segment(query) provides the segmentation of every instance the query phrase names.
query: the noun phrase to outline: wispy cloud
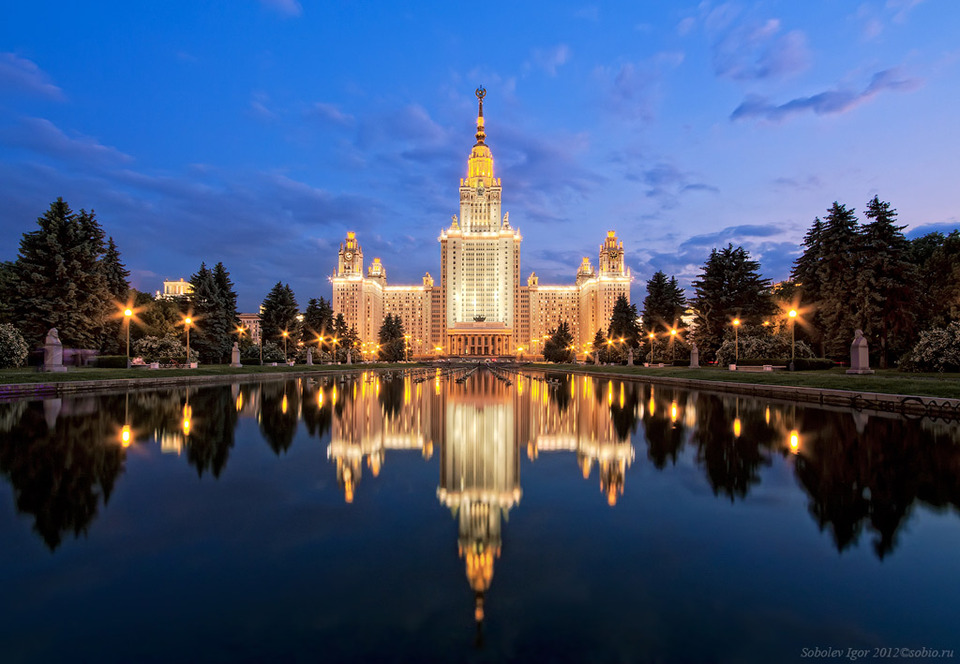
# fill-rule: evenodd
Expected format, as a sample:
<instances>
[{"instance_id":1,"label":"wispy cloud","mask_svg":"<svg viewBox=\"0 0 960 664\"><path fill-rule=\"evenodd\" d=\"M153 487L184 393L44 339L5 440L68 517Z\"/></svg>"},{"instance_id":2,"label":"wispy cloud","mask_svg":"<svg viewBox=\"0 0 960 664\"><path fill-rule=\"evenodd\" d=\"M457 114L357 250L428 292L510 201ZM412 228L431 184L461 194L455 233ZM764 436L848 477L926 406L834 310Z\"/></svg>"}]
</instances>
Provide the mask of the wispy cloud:
<instances>
[{"instance_id":1,"label":"wispy cloud","mask_svg":"<svg viewBox=\"0 0 960 664\"><path fill-rule=\"evenodd\" d=\"M818 115L839 114L849 111L884 91L913 91L922 85L922 80L902 76L896 67L875 73L866 87L860 92L836 88L806 97L799 97L781 104L776 104L761 96L749 95L731 114L731 120L758 118L779 122L791 116L808 112Z\"/></svg>"},{"instance_id":2,"label":"wispy cloud","mask_svg":"<svg viewBox=\"0 0 960 664\"><path fill-rule=\"evenodd\" d=\"M0 131L0 142L6 145L30 150L37 153L71 162L80 166L98 166L131 162L132 157L112 147L104 145L94 138L80 134L69 135L47 119L39 118L22 118L16 127Z\"/></svg>"},{"instance_id":3,"label":"wispy cloud","mask_svg":"<svg viewBox=\"0 0 960 664\"><path fill-rule=\"evenodd\" d=\"M283 15L293 17L298 17L302 15L303 8L298 0L260 0L262 5Z\"/></svg>"},{"instance_id":4,"label":"wispy cloud","mask_svg":"<svg viewBox=\"0 0 960 664\"><path fill-rule=\"evenodd\" d=\"M254 92L250 104L250 112L258 119L266 121L272 121L278 118L277 113L269 108L268 105L270 100L268 94L261 92Z\"/></svg>"},{"instance_id":5,"label":"wispy cloud","mask_svg":"<svg viewBox=\"0 0 960 664\"><path fill-rule=\"evenodd\" d=\"M605 90L606 108L624 117L649 121L654 118L656 106L660 96L660 86L665 73L678 67L684 61L684 53L676 51L657 53L651 58L638 62L625 62L613 67L599 67L594 70L594 76Z\"/></svg>"},{"instance_id":6,"label":"wispy cloud","mask_svg":"<svg viewBox=\"0 0 960 664\"><path fill-rule=\"evenodd\" d=\"M64 99L63 91L51 82L50 77L33 61L20 57L12 52L0 53L0 90L12 90L24 92L59 101Z\"/></svg>"},{"instance_id":7,"label":"wispy cloud","mask_svg":"<svg viewBox=\"0 0 960 664\"><path fill-rule=\"evenodd\" d=\"M329 103L317 102L309 110L307 115L327 122L342 126L352 126L355 122L355 118L351 115L343 111L338 105Z\"/></svg>"},{"instance_id":8,"label":"wispy cloud","mask_svg":"<svg viewBox=\"0 0 960 664\"><path fill-rule=\"evenodd\" d=\"M546 49L535 49L532 54L532 61L525 64L525 69L531 69L535 67L542 70L552 77L557 75L558 68L565 64L569 59L571 54L570 49L566 44L560 44L554 47Z\"/></svg>"}]
</instances>

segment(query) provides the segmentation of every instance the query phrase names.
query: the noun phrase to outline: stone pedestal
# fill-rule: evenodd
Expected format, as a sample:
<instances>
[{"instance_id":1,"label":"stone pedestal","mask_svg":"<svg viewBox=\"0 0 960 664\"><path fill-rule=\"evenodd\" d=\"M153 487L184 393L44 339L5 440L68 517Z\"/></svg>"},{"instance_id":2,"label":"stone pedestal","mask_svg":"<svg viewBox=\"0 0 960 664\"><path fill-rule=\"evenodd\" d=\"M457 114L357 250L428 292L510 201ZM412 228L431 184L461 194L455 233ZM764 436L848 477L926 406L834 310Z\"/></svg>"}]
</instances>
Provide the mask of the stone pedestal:
<instances>
[{"instance_id":1,"label":"stone pedestal","mask_svg":"<svg viewBox=\"0 0 960 664\"><path fill-rule=\"evenodd\" d=\"M866 339L864 338L862 330L858 329L855 332L855 337L851 345L851 353L850 368L845 372L848 374L872 374L875 372L869 368L869 360L868 345Z\"/></svg>"},{"instance_id":2,"label":"stone pedestal","mask_svg":"<svg viewBox=\"0 0 960 664\"><path fill-rule=\"evenodd\" d=\"M237 341L235 342L232 349L231 356L231 367L238 368L242 367L240 360L240 352Z\"/></svg>"},{"instance_id":3,"label":"stone pedestal","mask_svg":"<svg viewBox=\"0 0 960 664\"><path fill-rule=\"evenodd\" d=\"M306 353L306 365L312 366L313 365L313 361L312 348L308 346Z\"/></svg>"},{"instance_id":4,"label":"stone pedestal","mask_svg":"<svg viewBox=\"0 0 960 664\"><path fill-rule=\"evenodd\" d=\"M598 354L599 353L595 351L593 355L593 360L594 366L599 366Z\"/></svg>"},{"instance_id":5,"label":"stone pedestal","mask_svg":"<svg viewBox=\"0 0 960 664\"><path fill-rule=\"evenodd\" d=\"M56 328L51 328L46 337L44 345L44 361L40 371L47 372L65 372L67 369L63 365L63 348Z\"/></svg>"},{"instance_id":6,"label":"stone pedestal","mask_svg":"<svg viewBox=\"0 0 960 664\"><path fill-rule=\"evenodd\" d=\"M698 349L695 343L691 344L690 359L690 368L699 368L699 354Z\"/></svg>"}]
</instances>

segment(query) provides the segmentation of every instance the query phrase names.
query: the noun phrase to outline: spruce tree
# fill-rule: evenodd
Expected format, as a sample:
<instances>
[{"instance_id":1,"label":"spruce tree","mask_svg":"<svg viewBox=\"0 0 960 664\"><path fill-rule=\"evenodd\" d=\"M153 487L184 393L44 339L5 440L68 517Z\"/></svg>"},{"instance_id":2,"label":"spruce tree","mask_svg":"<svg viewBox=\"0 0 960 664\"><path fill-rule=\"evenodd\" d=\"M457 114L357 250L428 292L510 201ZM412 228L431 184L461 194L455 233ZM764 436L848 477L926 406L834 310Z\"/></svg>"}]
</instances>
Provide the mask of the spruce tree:
<instances>
[{"instance_id":1,"label":"spruce tree","mask_svg":"<svg viewBox=\"0 0 960 664\"><path fill-rule=\"evenodd\" d=\"M815 305L818 311L818 320L822 326L823 350L828 357L847 357L849 346L859 319L854 299L857 286L857 274L860 268L859 263L862 255L858 222L853 210L835 201L825 217L826 221L821 234L821 253L816 272L819 294Z\"/></svg>"},{"instance_id":2,"label":"spruce tree","mask_svg":"<svg viewBox=\"0 0 960 664\"><path fill-rule=\"evenodd\" d=\"M62 198L58 198L38 221L39 229L22 235L18 257L13 268L10 310L29 345L39 346L49 328L56 328L65 347L100 349L103 340L105 321L117 312L100 262L104 252L104 234L93 211L74 213Z\"/></svg>"},{"instance_id":3,"label":"spruce tree","mask_svg":"<svg viewBox=\"0 0 960 664\"><path fill-rule=\"evenodd\" d=\"M236 324L235 305L235 294L231 300L232 289L223 293L221 282L229 289L233 287L221 263L219 267L221 272L219 283L214 271L209 270L203 262L199 271L189 278L194 290L191 299L192 310L191 314L196 323L191 332L192 349L197 350L202 362L215 363L222 363L228 358L232 346Z\"/></svg>"},{"instance_id":4,"label":"spruce tree","mask_svg":"<svg viewBox=\"0 0 960 664\"><path fill-rule=\"evenodd\" d=\"M607 340L606 335L602 329L597 329L592 344L593 351L595 352L597 361L600 363L606 363L610 361L609 356Z\"/></svg>"},{"instance_id":5,"label":"spruce tree","mask_svg":"<svg viewBox=\"0 0 960 664\"><path fill-rule=\"evenodd\" d=\"M794 263L791 273L791 279L798 289L797 296L790 306L802 306L806 309L804 317L806 325L798 328L812 344L819 346L821 355L823 354L822 322L820 312L817 306L821 297L821 284L818 271L823 255L823 242L824 222L817 216L802 241L803 251Z\"/></svg>"},{"instance_id":6,"label":"spruce tree","mask_svg":"<svg viewBox=\"0 0 960 664\"><path fill-rule=\"evenodd\" d=\"M550 338L545 341L544 348L544 360L551 362L570 362L574 352L569 349L573 341L573 336L566 321L562 321L558 326L550 331Z\"/></svg>"},{"instance_id":7,"label":"spruce tree","mask_svg":"<svg viewBox=\"0 0 960 664\"><path fill-rule=\"evenodd\" d=\"M406 349L406 341L404 337L405 332L403 327L402 320L399 316L394 317L389 313L385 318L380 328L378 340L379 344L378 354L379 360L390 362L397 362L405 359Z\"/></svg>"},{"instance_id":8,"label":"spruce tree","mask_svg":"<svg viewBox=\"0 0 960 664\"><path fill-rule=\"evenodd\" d=\"M295 349L295 342L300 338L299 323L297 319L299 311L295 296L289 285L285 285L281 282L277 282L263 301L260 316L262 337L265 342L269 341L283 345L283 332L287 331L287 349L289 355L292 340Z\"/></svg>"},{"instance_id":9,"label":"spruce tree","mask_svg":"<svg viewBox=\"0 0 960 664\"><path fill-rule=\"evenodd\" d=\"M917 267L911 262L910 245L901 231L906 227L895 225L896 213L887 202L881 202L876 195L867 205L865 215L873 221L861 227L859 269L857 273L856 299L861 328L879 357L879 368L887 368L890 351L899 354L906 351L914 332L917 310Z\"/></svg>"},{"instance_id":10,"label":"spruce tree","mask_svg":"<svg viewBox=\"0 0 960 664\"><path fill-rule=\"evenodd\" d=\"M918 283L929 286L920 290L919 299L917 329L922 330L947 327L951 321L960 320L960 230L955 230L945 236L940 233L933 233L914 239L911 243L911 250L913 261L919 268Z\"/></svg>"},{"instance_id":11,"label":"spruce tree","mask_svg":"<svg viewBox=\"0 0 960 664\"><path fill-rule=\"evenodd\" d=\"M638 348L640 331L637 321L638 316L635 304L630 304L625 295L620 294L615 302L608 328L608 338L618 341L621 350L629 347ZM619 343L622 338L623 342Z\"/></svg>"},{"instance_id":12,"label":"spruce tree","mask_svg":"<svg viewBox=\"0 0 960 664\"><path fill-rule=\"evenodd\" d=\"M732 321L737 318L746 324L760 325L765 317L773 314L776 310L770 292L771 282L760 275L758 262L750 259L748 252L741 247L729 244L725 249L713 249L702 269L701 275L693 283L695 297L692 303L695 310L695 339L702 359L709 361L715 358L716 351L731 328Z\"/></svg>"},{"instance_id":13,"label":"spruce tree","mask_svg":"<svg viewBox=\"0 0 960 664\"><path fill-rule=\"evenodd\" d=\"M304 317L302 333L302 341L306 344L315 343L318 337L327 337L332 330L333 324L333 313L332 308L328 302L321 296L319 299L311 298L304 313Z\"/></svg>"},{"instance_id":14,"label":"spruce tree","mask_svg":"<svg viewBox=\"0 0 960 664\"><path fill-rule=\"evenodd\" d=\"M642 326L644 331L659 332L663 330L676 329L680 332L685 328L682 320L687 304L683 290L679 286L675 277L668 279L664 271L657 271L647 283L647 294L643 302Z\"/></svg>"}]
</instances>

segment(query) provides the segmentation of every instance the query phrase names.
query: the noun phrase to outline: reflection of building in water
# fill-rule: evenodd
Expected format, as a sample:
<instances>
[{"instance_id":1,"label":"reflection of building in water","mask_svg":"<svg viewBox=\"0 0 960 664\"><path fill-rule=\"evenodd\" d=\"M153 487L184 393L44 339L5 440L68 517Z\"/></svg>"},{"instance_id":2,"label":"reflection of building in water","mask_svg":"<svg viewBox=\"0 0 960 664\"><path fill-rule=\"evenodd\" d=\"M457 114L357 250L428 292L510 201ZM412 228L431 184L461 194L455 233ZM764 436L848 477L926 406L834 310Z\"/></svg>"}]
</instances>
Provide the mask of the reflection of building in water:
<instances>
[{"instance_id":1,"label":"reflection of building in water","mask_svg":"<svg viewBox=\"0 0 960 664\"><path fill-rule=\"evenodd\" d=\"M529 413L525 413L525 427L528 457L533 461L542 452L568 451L574 452L585 479L589 478L594 464L598 465L601 491L606 495L608 503L613 506L624 490L625 473L634 460L635 452L629 436L618 433L611 411L618 408L635 421L641 408L634 395L634 385L630 386L629 397L623 381L602 381L586 376L571 376L568 380L555 387L530 379ZM570 397L564 408L559 408L550 391L568 391Z\"/></svg>"},{"instance_id":2,"label":"reflection of building in water","mask_svg":"<svg viewBox=\"0 0 960 664\"><path fill-rule=\"evenodd\" d=\"M432 428L430 424L433 410L432 391L427 383L414 383L410 377L388 381L380 374L364 372L351 381L319 389L317 399L321 405L325 401L334 406L341 400L338 416L333 419L330 442L326 454L336 465L337 479L344 491L347 502L352 502L356 486L361 477L364 459L374 476L378 475L384 460L385 450L420 450L425 458L431 458L433 450ZM344 399L344 390L350 398Z\"/></svg>"},{"instance_id":3,"label":"reflection of building in water","mask_svg":"<svg viewBox=\"0 0 960 664\"><path fill-rule=\"evenodd\" d=\"M460 556L465 559L467 577L475 595L475 617L478 622L484 620L483 600L492 580L494 559L500 555L502 543L501 530L502 520L520 499L519 454L516 436L513 391L488 372L483 372L470 379L470 387L455 385L450 387L448 400L445 406L445 425L441 442L440 485L437 492L438 498L458 519L459 528L458 547Z\"/></svg>"}]
</instances>

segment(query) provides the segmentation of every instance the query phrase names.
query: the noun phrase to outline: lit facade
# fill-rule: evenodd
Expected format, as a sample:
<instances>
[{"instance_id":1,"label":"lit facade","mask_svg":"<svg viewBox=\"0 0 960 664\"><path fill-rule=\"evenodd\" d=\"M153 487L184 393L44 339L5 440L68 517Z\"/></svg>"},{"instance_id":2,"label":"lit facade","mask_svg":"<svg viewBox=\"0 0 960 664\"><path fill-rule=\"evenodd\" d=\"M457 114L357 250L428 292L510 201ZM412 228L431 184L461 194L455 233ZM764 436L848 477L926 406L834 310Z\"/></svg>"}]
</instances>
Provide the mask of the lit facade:
<instances>
[{"instance_id":1,"label":"lit facade","mask_svg":"<svg viewBox=\"0 0 960 664\"><path fill-rule=\"evenodd\" d=\"M193 294L193 287L191 283L182 278L177 281L163 281L163 292L155 291L155 299L171 299L188 297Z\"/></svg>"},{"instance_id":2,"label":"lit facade","mask_svg":"<svg viewBox=\"0 0 960 664\"><path fill-rule=\"evenodd\" d=\"M483 102L485 90L477 90L479 105L476 139L468 160L466 177L459 180L459 215L453 215L451 224L440 232L441 264L439 284L427 273L420 286L387 286L385 266L377 259L363 272L363 251L353 231L340 246L338 267L332 276L334 313L342 313L348 324L355 328L363 344L375 344L385 315L400 316L414 356L444 355L475 356L540 355L545 336L564 320L569 325L578 352L587 352L597 329L606 330L616 299L623 294L629 301L631 276L625 265L623 243L610 230L601 246L596 270L586 257L578 268L574 286L540 285L537 276L532 273L523 286L520 275L521 232L510 225L509 213L502 211L502 182L496 177L492 152L486 142Z\"/></svg>"}]
</instances>

